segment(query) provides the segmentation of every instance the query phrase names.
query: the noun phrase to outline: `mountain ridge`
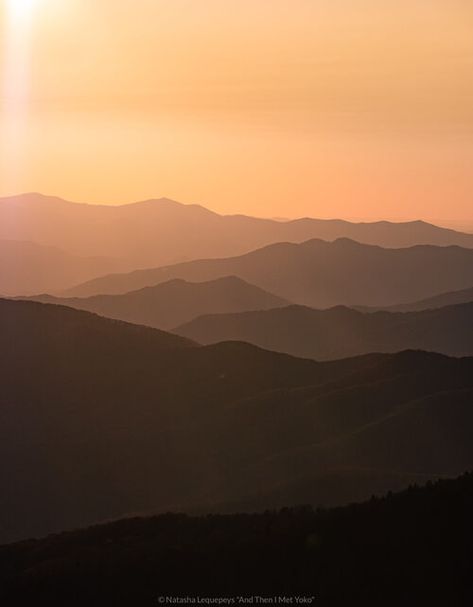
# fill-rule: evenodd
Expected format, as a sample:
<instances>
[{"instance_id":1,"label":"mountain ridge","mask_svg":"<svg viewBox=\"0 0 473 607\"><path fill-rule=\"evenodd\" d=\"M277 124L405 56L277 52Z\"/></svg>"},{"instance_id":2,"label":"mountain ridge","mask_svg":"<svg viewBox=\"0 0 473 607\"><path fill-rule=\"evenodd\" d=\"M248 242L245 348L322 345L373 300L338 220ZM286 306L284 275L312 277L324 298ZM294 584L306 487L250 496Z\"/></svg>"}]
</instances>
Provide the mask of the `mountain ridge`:
<instances>
[{"instance_id":1,"label":"mountain ridge","mask_svg":"<svg viewBox=\"0 0 473 607\"><path fill-rule=\"evenodd\" d=\"M37 302L0 300L0 328L3 346L0 352L1 409L0 440L0 481L5 489L0 507L1 542L52 532L136 512L160 512L172 509L189 511L245 501L248 510L266 509L273 498L288 506L303 498L320 505L339 504L393 488L393 469L398 471L396 487L406 486L413 470L425 478L457 474L473 465L471 394L473 387L473 358L454 358L411 350L397 354L375 354L324 363L271 352L237 341L202 347L155 329L109 320L87 312ZM383 435L369 434L371 443L359 448L358 433L409 402L413 403L394 425L383 426ZM327 482L328 477L344 479L337 483ZM439 427L444 435L439 444ZM293 482L298 477L297 495Z\"/></svg>"},{"instance_id":2,"label":"mountain ridge","mask_svg":"<svg viewBox=\"0 0 473 607\"><path fill-rule=\"evenodd\" d=\"M428 309L434 309L451 305L473 302L473 287L469 288L443 293L425 299L412 302L408 302L382 308L359 307L360 311L373 312L379 311L404 312L409 312L420 311Z\"/></svg>"},{"instance_id":3,"label":"mountain ridge","mask_svg":"<svg viewBox=\"0 0 473 607\"><path fill-rule=\"evenodd\" d=\"M440 292L470 286L473 281L473 250L455 246L439 247L431 245L420 245L397 249L387 249L374 245L363 244L344 238L329 242L318 239L311 239L298 244L285 242L274 243L240 256L216 259L203 259L177 264L101 277L65 291L60 295L81 297L98 294L117 294L155 284L174 278L198 281L210 280L226 275L235 275L248 282L294 303L319 308L325 308L341 304L352 307L360 305L390 305L398 302L436 295Z\"/></svg>"},{"instance_id":4,"label":"mountain ridge","mask_svg":"<svg viewBox=\"0 0 473 607\"><path fill-rule=\"evenodd\" d=\"M165 596L204 597L217 602L221 596L314 596L321 605L346 606L348 595L352 604L375 605L383 598L383 604L392 607L408 603L436 605L469 605L472 601L470 552L473 535L471 521L473 474L467 473L455 479L441 479L434 483L415 477L407 489L340 508L315 510L307 505L267 511L263 513L189 516L181 513L169 513L158 516L136 516L43 538L0 547L0 596L6 604L38 602L53 605L66 605L73 594L76 603L91 605L152 605L158 592ZM366 583L366 571L370 573L370 583ZM439 579L431 583L433 574Z\"/></svg>"},{"instance_id":5,"label":"mountain ridge","mask_svg":"<svg viewBox=\"0 0 473 607\"><path fill-rule=\"evenodd\" d=\"M197 259L230 257L247 253L271 243L287 241L299 243L315 237L331 242L343 236L365 243L393 248L409 246L418 243L446 246L454 244L473 249L473 235L435 226L424 222L364 222L356 223L343 220L303 219L280 221L243 215L223 215L210 210L201 205L187 205L165 198L142 201L121 205L96 205L84 203L71 203L59 198L30 193L25 195L0 199L0 238L24 240L57 247L77 256L103 256L122 259L128 268L145 268L161 266Z\"/></svg>"},{"instance_id":6,"label":"mountain ridge","mask_svg":"<svg viewBox=\"0 0 473 607\"><path fill-rule=\"evenodd\" d=\"M272 308L287 305L287 301L246 282L235 276L226 276L211 281L191 282L178 278L155 285L146 287L120 295L99 295L86 298L59 298L45 294L29 298L44 303L54 303L97 313L103 316L152 327L169 330L202 314L220 312L241 311Z\"/></svg>"},{"instance_id":7,"label":"mountain ridge","mask_svg":"<svg viewBox=\"0 0 473 607\"><path fill-rule=\"evenodd\" d=\"M233 314L204 315L174 329L175 333L195 340L203 344L232 340L242 340L270 350L288 353L298 356L324 360L349 357L375 352L393 352L411 349L434 351L451 356L473 356L473 302L417 312L363 312L344 306L338 306L325 310L317 310L307 307L294 305L266 311L251 311Z\"/></svg>"}]
</instances>

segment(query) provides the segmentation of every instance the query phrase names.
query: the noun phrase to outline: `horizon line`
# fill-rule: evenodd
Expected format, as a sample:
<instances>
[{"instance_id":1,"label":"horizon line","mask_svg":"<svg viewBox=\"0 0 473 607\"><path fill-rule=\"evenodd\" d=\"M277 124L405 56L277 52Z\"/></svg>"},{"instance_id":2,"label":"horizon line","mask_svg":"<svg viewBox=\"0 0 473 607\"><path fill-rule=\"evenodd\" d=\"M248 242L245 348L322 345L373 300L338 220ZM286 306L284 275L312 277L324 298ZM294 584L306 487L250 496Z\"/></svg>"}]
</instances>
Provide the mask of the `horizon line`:
<instances>
[{"instance_id":1,"label":"horizon line","mask_svg":"<svg viewBox=\"0 0 473 607\"><path fill-rule=\"evenodd\" d=\"M183 202L167 196L161 196L145 198L128 202L109 203L99 202L88 202L72 200L60 195L52 194L45 194L39 191L27 191L14 194L0 194L0 201L37 196L45 199L56 200L68 204L82 206L108 208L112 209L156 202L166 202L185 207L197 207L221 217L244 217L285 223L304 220L339 221L356 224L366 224L387 223L394 224L417 223L424 223L445 229L449 229L460 232L473 233L473 219L426 218L417 216L409 217L387 217L379 216L375 217L343 216L317 216L305 215L290 217L270 216L252 215L242 212L223 213L213 209L201 203L191 202Z\"/></svg>"}]
</instances>

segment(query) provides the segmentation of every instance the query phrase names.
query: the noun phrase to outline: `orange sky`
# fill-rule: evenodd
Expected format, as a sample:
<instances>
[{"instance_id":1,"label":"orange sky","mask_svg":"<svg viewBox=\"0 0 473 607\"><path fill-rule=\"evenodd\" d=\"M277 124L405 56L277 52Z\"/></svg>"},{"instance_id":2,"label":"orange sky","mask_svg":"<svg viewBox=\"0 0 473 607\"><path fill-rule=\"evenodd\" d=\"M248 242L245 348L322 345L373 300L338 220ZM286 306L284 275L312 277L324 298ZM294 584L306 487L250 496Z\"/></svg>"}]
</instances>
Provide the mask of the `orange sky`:
<instances>
[{"instance_id":1,"label":"orange sky","mask_svg":"<svg viewBox=\"0 0 473 607\"><path fill-rule=\"evenodd\" d=\"M220 212L240 212L268 216L311 216L361 218L405 218L448 219L473 226L473 2L467 0L0 0L0 95L0 195L24 191L38 191L86 202L121 203L163 195L185 202L200 202ZM22 4L23 10L11 11L14 2Z\"/></svg>"}]
</instances>

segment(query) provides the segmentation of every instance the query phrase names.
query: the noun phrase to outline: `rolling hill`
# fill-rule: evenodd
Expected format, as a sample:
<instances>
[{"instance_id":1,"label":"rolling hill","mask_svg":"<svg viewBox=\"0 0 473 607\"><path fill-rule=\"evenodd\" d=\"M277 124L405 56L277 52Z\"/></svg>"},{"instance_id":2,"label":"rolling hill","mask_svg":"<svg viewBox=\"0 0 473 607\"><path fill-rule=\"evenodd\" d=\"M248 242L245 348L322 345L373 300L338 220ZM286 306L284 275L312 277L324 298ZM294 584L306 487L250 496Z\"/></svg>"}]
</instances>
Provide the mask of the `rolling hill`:
<instances>
[{"instance_id":1,"label":"rolling hill","mask_svg":"<svg viewBox=\"0 0 473 607\"><path fill-rule=\"evenodd\" d=\"M96 294L118 294L178 278L190 281L206 281L225 276L233 275L285 299L297 304L320 308L342 305L350 306L359 305L385 306L435 295L441 292L469 287L473 281L473 250L456 247L417 246L403 249L384 249L379 247L360 244L351 240L341 239L331 243L319 240L311 240L301 244L279 243L234 258L199 260L182 264L107 276L87 282L64 293L68 297L84 297Z\"/></svg>"},{"instance_id":2,"label":"rolling hill","mask_svg":"<svg viewBox=\"0 0 473 607\"><path fill-rule=\"evenodd\" d=\"M383 222L367 223L352 223L340 220L326 220L305 218L288 221L255 218L241 215L220 215L199 205L186 205L164 198L117 206L111 205L93 205L72 203L58 198L33 193L0 199L0 238L35 242L43 245L57 247L77 256L104 256L122 259L133 268L153 267L208 257L213 258L235 256L272 243L284 241L299 242L314 238L331 241L341 238L350 238L360 242L388 247L402 247L424 244L444 246L456 245L473 248L473 235L435 226L421 221L398 223Z\"/></svg>"},{"instance_id":3,"label":"rolling hill","mask_svg":"<svg viewBox=\"0 0 473 607\"><path fill-rule=\"evenodd\" d=\"M3 488L0 503L0 542L49 533L139 512L255 510L304 502L323 505L344 503L424 479L455 475L473 466L472 426L473 360L409 351L393 355L374 354L334 362L318 363L268 351L239 342L200 347L181 337L64 307L33 302L0 300L0 388L0 482Z\"/></svg>"},{"instance_id":4,"label":"rolling hill","mask_svg":"<svg viewBox=\"0 0 473 607\"><path fill-rule=\"evenodd\" d=\"M176 328L174 332L203 344L210 344L230 340L243 341L271 350L321 360L341 358L374 352L395 352L407 349L416 349L439 352L452 356L473 356L473 302L420 312L404 313L386 312L364 313L344 307L338 307L326 310L319 310L298 306L291 306L278 309L231 314L205 315Z\"/></svg>"},{"instance_id":5,"label":"rolling hill","mask_svg":"<svg viewBox=\"0 0 473 607\"><path fill-rule=\"evenodd\" d=\"M58 298L47 295L38 296L33 299L44 303L55 303L93 312L111 318L162 329L171 329L177 325L189 321L202 314L262 310L287 305L287 301L273 295L245 282L239 278L230 276L202 283L192 283L177 279L121 295L100 295L87 298Z\"/></svg>"}]
</instances>

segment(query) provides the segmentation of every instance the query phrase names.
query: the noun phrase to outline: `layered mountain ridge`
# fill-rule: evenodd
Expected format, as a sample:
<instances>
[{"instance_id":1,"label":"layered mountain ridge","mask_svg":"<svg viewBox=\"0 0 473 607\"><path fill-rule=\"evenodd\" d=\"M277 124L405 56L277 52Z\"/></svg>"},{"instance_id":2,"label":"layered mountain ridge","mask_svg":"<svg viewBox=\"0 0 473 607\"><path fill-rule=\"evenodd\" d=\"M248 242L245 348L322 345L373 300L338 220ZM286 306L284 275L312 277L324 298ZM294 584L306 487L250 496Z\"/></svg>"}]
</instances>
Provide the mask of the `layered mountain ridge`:
<instances>
[{"instance_id":1,"label":"layered mountain ridge","mask_svg":"<svg viewBox=\"0 0 473 607\"><path fill-rule=\"evenodd\" d=\"M134 512L259 510L280 503L337 504L368 497L373 493L405 486L414 479L455 475L473 466L472 429L473 358L454 359L439 355L410 351L391 355L373 354L334 362L318 363L264 350L239 342L200 347L181 337L55 305L32 302L0 300L2 415L0 430L0 482L9 489L0 505L0 541L9 541L84 525Z\"/></svg>"},{"instance_id":2,"label":"layered mountain ridge","mask_svg":"<svg viewBox=\"0 0 473 607\"><path fill-rule=\"evenodd\" d=\"M317 310L300 306L290 306L272 310L210 315L199 317L175 329L176 333L204 344L235 340L248 342L270 350L321 360L349 357L374 352L394 352L406 349L416 349L439 352L452 356L473 356L473 302L418 312L384 312L364 313L341 306L326 310Z\"/></svg>"},{"instance_id":3,"label":"layered mountain ridge","mask_svg":"<svg viewBox=\"0 0 473 607\"><path fill-rule=\"evenodd\" d=\"M119 295L99 295L86 298L61 298L48 295L34 296L33 300L45 303L54 303L93 312L108 317L156 328L171 329L179 324L187 322L202 314L262 310L287 305L287 301L271 294L234 276L227 276L210 281L193 283L180 279L175 279L149 287Z\"/></svg>"},{"instance_id":4,"label":"layered mountain ridge","mask_svg":"<svg viewBox=\"0 0 473 607\"><path fill-rule=\"evenodd\" d=\"M186 205L164 198L117 206L72 203L58 198L31 193L0 199L0 240L28 241L38 245L59 249L75 257L107 257L115 260L115 266L104 267L82 279L73 274L51 285L58 291L103 273L161 266L197 259L230 257L243 254L270 244L284 241L298 243L315 238L331 241L341 238L349 238L367 244L396 248L424 244L473 248L473 235L440 227L421 221L394 223L384 221L368 223L354 223L346 221L305 218L281 221L238 215L220 215L200 205ZM0 273L0 293L9 295L34 294L53 290L48 280L40 281L43 269L30 284L22 282L3 284Z\"/></svg>"},{"instance_id":5,"label":"layered mountain ridge","mask_svg":"<svg viewBox=\"0 0 473 607\"><path fill-rule=\"evenodd\" d=\"M351 307L358 305L381 306L424 298L448 291L470 287L473 281L473 250L455 246L443 247L424 245L398 249L386 249L376 246L366 245L347 239L341 239L331 242L314 239L299 244L291 243L276 243L237 257L217 259L204 259L168 266L106 276L87 282L61 294L68 297L85 297L98 294L119 294L178 278L194 282L214 280L229 275L235 276L277 296L297 304L320 308L344 305Z\"/></svg>"}]
</instances>

